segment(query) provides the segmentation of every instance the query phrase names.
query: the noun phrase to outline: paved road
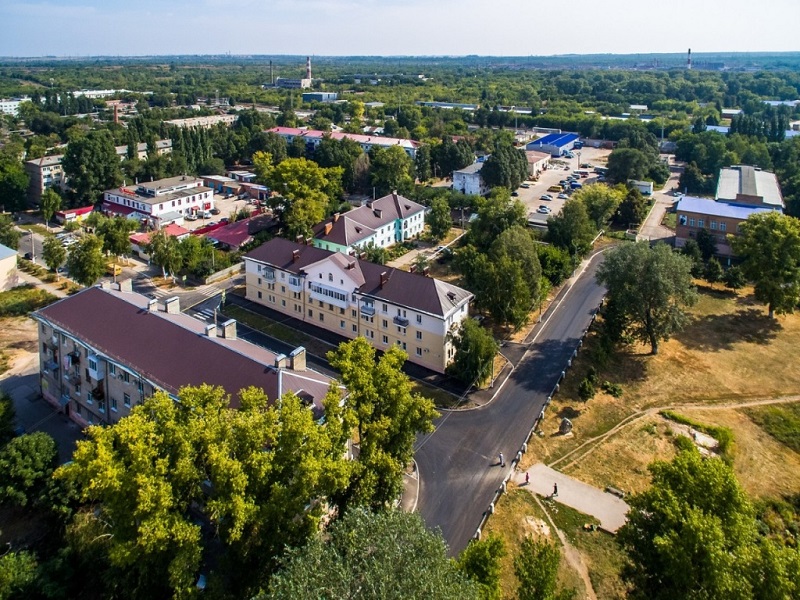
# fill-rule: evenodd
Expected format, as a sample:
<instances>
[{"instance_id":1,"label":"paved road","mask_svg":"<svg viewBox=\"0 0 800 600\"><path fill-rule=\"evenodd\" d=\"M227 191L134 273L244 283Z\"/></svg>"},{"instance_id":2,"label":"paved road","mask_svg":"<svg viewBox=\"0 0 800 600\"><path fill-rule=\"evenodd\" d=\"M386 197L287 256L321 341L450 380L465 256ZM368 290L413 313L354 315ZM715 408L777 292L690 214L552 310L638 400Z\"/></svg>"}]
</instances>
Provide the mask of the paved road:
<instances>
[{"instance_id":1,"label":"paved road","mask_svg":"<svg viewBox=\"0 0 800 600\"><path fill-rule=\"evenodd\" d=\"M460 552L474 534L497 489L510 469L511 460L524 442L536 418L543 408L546 401L602 298L604 290L595 283L594 274L603 257L599 254L590 262L571 288L553 304L527 354L491 404L472 411L445 413L437 422L435 432L418 440L415 454L420 480L418 510L430 527L440 527L453 555ZM500 451L506 457L506 468L497 465Z\"/></svg>"},{"instance_id":2,"label":"paved road","mask_svg":"<svg viewBox=\"0 0 800 600\"><path fill-rule=\"evenodd\" d=\"M669 192L678 186L678 181L681 173L673 172L663 188L654 192L655 203L646 218L640 230L640 235L652 243L658 241L662 241L671 244L673 243L675 232L661 224L665 214L673 205L677 201L676 197L672 196Z\"/></svg>"}]
</instances>

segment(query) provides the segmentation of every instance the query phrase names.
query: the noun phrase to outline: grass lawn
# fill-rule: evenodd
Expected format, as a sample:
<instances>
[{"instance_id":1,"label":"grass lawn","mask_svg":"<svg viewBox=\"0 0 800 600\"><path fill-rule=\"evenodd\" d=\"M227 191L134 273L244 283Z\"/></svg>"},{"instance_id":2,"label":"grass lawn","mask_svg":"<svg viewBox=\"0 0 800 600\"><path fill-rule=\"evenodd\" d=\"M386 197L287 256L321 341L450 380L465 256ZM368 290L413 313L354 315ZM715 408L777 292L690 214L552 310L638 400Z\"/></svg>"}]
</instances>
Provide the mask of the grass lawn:
<instances>
[{"instance_id":1,"label":"grass lawn","mask_svg":"<svg viewBox=\"0 0 800 600\"><path fill-rule=\"evenodd\" d=\"M775 439L796 452L800 454L800 404L790 404L788 405L776 405L750 408L743 411L747 416Z\"/></svg>"},{"instance_id":2,"label":"grass lawn","mask_svg":"<svg viewBox=\"0 0 800 600\"><path fill-rule=\"evenodd\" d=\"M676 229L677 221L677 212L667 211L664 216L661 224L666 227L672 229Z\"/></svg>"},{"instance_id":3,"label":"grass lawn","mask_svg":"<svg viewBox=\"0 0 800 600\"><path fill-rule=\"evenodd\" d=\"M324 357L325 353L333 347L319 340L306 335L299 331L269 318L236 305L226 305L223 311L226 316L234 319L256 330L293 345L298 346L302 345L312 354Z\"/></svg>"},{"instance_id":4,"label":"grass lawn","mask_svg":"<svg viewBox=\"0 0 800 600\"><path fill-rule=\"evenodd\" d=\"M506 555L501 561L501 581L503 598L512 599L517 597L516 591L518 584L514 571L513 558L518 552L522 540L528 536L545 537L558 543L558 538L551 528L541 509L528 491L511 487L509 493L502 496L496 506L496 513L490 517L483 531L484 536L492 534L499 536L505 543ZM567 563L562 551L561 563L559 569L559 589L574 589L578 591L577 598L583 597L584 587L581 578Z\"/></svg>"}]
</instances>

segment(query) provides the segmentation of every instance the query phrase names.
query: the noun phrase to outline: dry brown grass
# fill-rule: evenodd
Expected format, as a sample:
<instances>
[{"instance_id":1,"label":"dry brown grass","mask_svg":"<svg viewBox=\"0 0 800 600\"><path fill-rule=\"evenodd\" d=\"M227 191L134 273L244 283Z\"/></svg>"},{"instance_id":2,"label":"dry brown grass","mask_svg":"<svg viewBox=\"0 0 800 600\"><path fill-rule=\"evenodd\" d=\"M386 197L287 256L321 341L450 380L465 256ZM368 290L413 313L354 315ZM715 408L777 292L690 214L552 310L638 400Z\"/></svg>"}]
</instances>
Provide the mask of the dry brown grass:
<instances>
[{"instance_id":1,"label":"dry brown grass","mask_svg":"<svg viewBox=\"0 0 800 600\"><path fill-rule=\"evenodd\" d=\"M513 566L513 557L518 553L521 542L527 536L544 536L541 525L545 524L549 529L549 523L541 509L528 491L511 487L508 494L503 495L497 503L497 512L488 521L484 530L484 535L495 534L504 540L506 555L501 561L501 582L503 598L512 599L517 597L516 592L518 585ZM559 589L573 588L578 591L577 598L583 597L584 586L580 577L567 563L562 551L562 556L559 571ZM547 538L558 545L558 539L554 531L548 531Z\"/></svg>"},{"instance_id":2,"label":"dry brown grass","mask_svg":"<svg viewBox=\"0 0 800 600\"><path fill-rule=\"evenodd\" d=\"M0 374L12 368L17 360L27 357L36 352L38 336L36 322L26 317L9 317L1 320L0 335Z\"/></svg>"}]
</instances>

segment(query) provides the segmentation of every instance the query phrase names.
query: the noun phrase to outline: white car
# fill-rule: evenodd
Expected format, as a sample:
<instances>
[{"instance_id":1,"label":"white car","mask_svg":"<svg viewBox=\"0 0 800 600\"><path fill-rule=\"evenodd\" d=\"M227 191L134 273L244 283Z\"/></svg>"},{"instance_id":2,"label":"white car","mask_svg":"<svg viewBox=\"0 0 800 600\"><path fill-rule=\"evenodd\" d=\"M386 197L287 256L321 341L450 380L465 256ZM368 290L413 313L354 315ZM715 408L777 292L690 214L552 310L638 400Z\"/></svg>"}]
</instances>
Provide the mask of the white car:
<instances>
[{"instance_id":1,"label":"white car","mask_svg":"<svg viewBox=\"0 0 800 600\"><path fill-rule=\"evenodd\" d=\"M198 220L196 214L192 213L188 213L184 216L185 220L192 221Z\"/></svg>"}]
</instances>

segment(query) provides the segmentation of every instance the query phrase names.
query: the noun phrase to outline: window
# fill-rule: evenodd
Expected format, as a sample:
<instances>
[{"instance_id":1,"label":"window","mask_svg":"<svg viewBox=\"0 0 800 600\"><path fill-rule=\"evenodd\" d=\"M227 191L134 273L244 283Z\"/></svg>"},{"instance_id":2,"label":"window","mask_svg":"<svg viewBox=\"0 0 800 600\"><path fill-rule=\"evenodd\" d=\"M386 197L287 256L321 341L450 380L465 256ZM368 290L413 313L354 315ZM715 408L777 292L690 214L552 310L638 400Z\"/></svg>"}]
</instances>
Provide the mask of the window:
<instances>
[{"instance_id":1,"label":"window","mask_svg":"<svg viewBox=\"0 0 800 600\"><path fill-rule=\"evenodd\" d=\"M698 226L699 228L703 228L704 226L704 220L702 219L698 219Z\"/></svg>"},{"instance_id":2,"label":"window","mask_svg":"<svg viewBox=\"0 0 800 600\"><path fill-rule=\"evenodd\" d=\"M422 322L422 315L416 315L416 322L419 324L423 323Z\"/></svg>"},{"instance_id":3,"label":"window","mask_svg":"<svg viewBox=\"0 0 800 600\"><path fill-rule=\"evenodd\" d=\"M422 356L422 348L418 347L416 349L416 355L418 356Z\"/></svg>"},{"instance_id":4,"label":"window","mask_svg":"<svg viewBox=\"0 0 800 600\"><path fill-rule=\"evenodd\" d=\"M281 293L284 294L285 294L285 286L281 286Z\"/></svg>"},{"instance_id":5,"label":"window","mask_svg":"<svg viewBox=\"0 0 800 600\"><path fill-rule=\"evenodd\" d=\"M319 319L320 321L324 321L324 315L320 310L319 315Z\"/></svg>"},{"instance_id":6,"label":"window","mask_svg":"<svg viewBox=\"0 0 800 600\"><path fill-rule=\"evenodd\" d=\"M88 361L88 368L95 371L97 370L97 363L96 358L90 358Z\"/></svg>"},{"instance_id":7,"label":"window","mask_svg":"<svg viewBox=\"0 0 800 600\"><path fill-rule=\"evenodd\" d=\"M262 279L259 277L257 280L257 285L262 285Z\"/></svg>"},{"instance_id":8,"label":"window","mask_svg":"<svg viewBox=\"0 0 800 600\"><path fill-rule=\"evenodd\" d=\"M144 388L143 383L140 379L138 382L137 380L137 388L140 394L143 394L144 392Z\"/></svg>"},{"instance_id":9,"label":"window","mask_svg":"<svg viewBox=\"0 0 800 600\"><path fill-rule=\"evenodd\" d=\"M122 374L122 378L125 383L130 383L130 373L127 371L123 371Z\"/></svg>"},{"instance_id":10,"label":"window","mask_svg":"<svg viewBox=\"0 0 800 600\"><path fill-rule=\"evenodd\" d=\"M355 334L357 331L357 326L358 325L354 324L352 326L352 330Z\"/></svg>"},{"instance_id":11,"label":"window","mask_svg":"<svg viewBox=\"0 0 800 600\"><path fill-rule=\"evenodd\" d=\"M329 282L333 282L333 275L334 274L330 273L328 275L328 280Z\"/></svg>"},{"instance_id":12,"label":"window","mask_svg":"<svg viewBox=\"0 0 800 600\"><path fill-rule=\"evenodd\" d=\"M689 218L689 226L691 227L695 227L695 222L696 224L695 218L691 217L693 218Z\"/></svg>"},{"instance_id":13,"label":"window","mask_svg":"<svg viewBox=\"0 0 800 600\"><path fill-rule=\"evenodd\" d=\"M99 400L98 403L98 409L100 413L105 413L105 401L103 400Z\"/></svg>"},{"instance_id":14,"label":"window","mask_svg":"<svg viewBox=\"0 0 800 600\"><path fill-rule=\"evenodd\" d=\"M388 321L385 319L383 319L382 322L382 326L384 329L388 327Z\"/></svg>"},{"instance_id":15,"label":"window","mask_svg":"<svg viewBox=\"0 0 800 600\"><path fill-rule=\"evenodd\" d=\"M86 402L86 403L90 405L93 404L93 398L91 392L92 391L87 391Z\"/></svg>"},{"instance_id":16,"label":"window","mask_svg":"<svg viewBox=\"0 0 800 600\"><path fill-rule=\"evenodd\" d=\"M382 338L382 343L384 344L388 344L388 337L385 335L383 335Z\"/></svg>"},{"instance_id":17,"label":"window","mask_svg":"<svg viewBox=\"0 0 800 600\"><path fill-rule=\"evenodd\" d=\"M258 299L262 299L262 292L260 291L258 291L257 294Z\"/></svg>"},{"instance_id":18,"label":"window","mask_svg":"<svg viewBox=\"0 0 800 600\"><path fill-rule=\"evenodd\" d=\"M115 375L116 373L116 365L114 364L109 363L108 368L109 372L111 375Z\"/></svg>"},{"instance_id":19,"label":"window","mask_svg":"<svg viewBox=\"0 0 800 600\"><path fill-rule=\"evenodd\" d=\"M117 412L118 409L117 402L116 398L113 398L113 396L110 400L110 405L111 409L113 412Z\"/></svg>"},{"instance_id":20,"label":"window","mask_svg":"<svg viewBox=\"0 0 800 600\"><path fill-rule=\"evenodd\" d=\"M357 318L358 315L356 310L354 309L351 311L353 319L354 318Z\"/></svg>"},{"instance_id":21,"label":"window","mask_svg":"<svg viewBox=\"0 0 800 600\"><path fill-rule=\"evenodd\" d=\"M344 320L340 320L340 328L344 329L345 327L345 322Z\"/></svg>"},{"instance_id":22,"label":"window","mask_svg":"<svg viewBox=\"0 0 800 600\"><path fill-rule=\"evenodd\" d=\"M719 230L723 232L727 231L726 230L726 223L724 222L720 222L719 225Z\"/></svg>"},{"instance_id":23,"label":"window","mask_svg":"<svg viewBox=\"0 0 800 600\"><path fill-rule=\"evenodd\" d=\"M313 318L313 310L309 309L308 312L308 316Z\"/></svg>"},{"instance_id":24,"label":"window","mask_svg":"<svg viewBox=\"0 0 800 600\"><path fill-rule=\"evenodd\" d=\"M416 339L421 340L422 340L423 335L421 331L417 331L416 334Z\"/></svg>"},{"instance_id":25,"label":"window","mask_svg":"<svg viewBox=\"0 0 800 600\"><path fill-rule=\"evenodd\" d=\"M712 220L711 222L710 220L710 229L715 230L717 229L717 222Z\"/></svg>"},{"instance_id":26,"label":"window","mask_svg":"<svg viewBox=\"0 0 800 600\"><path fill-rule=\"evenodd\" d=\"M124 406L130 408L131 404L131 401L130 396L128 393L124 393L123 398L123 402Z\"/></svg>"},{"instance_id":27,"label":"window","mask_svg":"<svg viewBox=\"0 0 800 600\"><path fill-rule=\"evenodd\" d=\"M385 314L388 310L387 304L383 303L385 304L382 304L382 310Z\"/></svg>"}]
</instances>

